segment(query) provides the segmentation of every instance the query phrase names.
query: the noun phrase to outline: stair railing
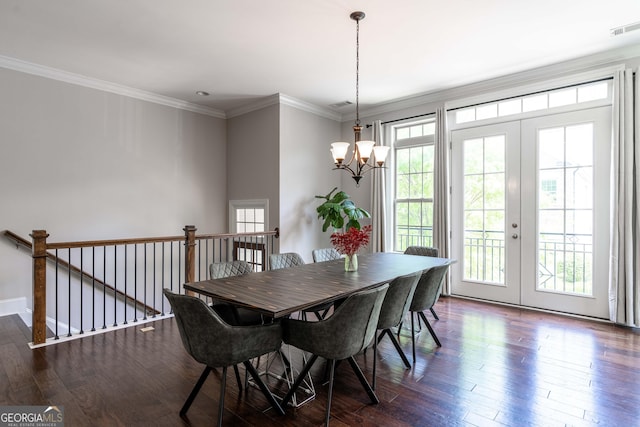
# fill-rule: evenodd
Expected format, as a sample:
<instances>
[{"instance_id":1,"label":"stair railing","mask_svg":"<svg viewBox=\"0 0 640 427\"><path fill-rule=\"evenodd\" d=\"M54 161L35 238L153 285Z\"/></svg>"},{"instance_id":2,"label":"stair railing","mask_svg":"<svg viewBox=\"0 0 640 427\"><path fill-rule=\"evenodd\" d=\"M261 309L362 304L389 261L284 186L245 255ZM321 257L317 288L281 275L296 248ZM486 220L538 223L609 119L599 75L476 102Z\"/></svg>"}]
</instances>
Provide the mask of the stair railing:
<instances>
[{"instance_id":1,"label":"stair railing","mask_svg":"<svg viewBox=\"0 0 640 427\"><path fill-rule=\"evenodd\" d=\"M5 231L5 236L26 247L31 246L33 262L33 287L32 342L34 346L46 343L48 334L52 340L58 340L62 336L71 337L93 332L129 326L161 318L169 307L161 293L165 286L182 293L181 283L207 279L209 263L242 259L252 264L257 272L266 269L267 256L274 251L274 239L279 237L279 230L250 233L196 235L196 226L188 225L183 228L184 235L178 236L52 243L47 241L49 235L46 230L33 230L31 244L13 233ZM51 307L47 307L47 297L53 300Z\"/></svg>"}]
</instances>

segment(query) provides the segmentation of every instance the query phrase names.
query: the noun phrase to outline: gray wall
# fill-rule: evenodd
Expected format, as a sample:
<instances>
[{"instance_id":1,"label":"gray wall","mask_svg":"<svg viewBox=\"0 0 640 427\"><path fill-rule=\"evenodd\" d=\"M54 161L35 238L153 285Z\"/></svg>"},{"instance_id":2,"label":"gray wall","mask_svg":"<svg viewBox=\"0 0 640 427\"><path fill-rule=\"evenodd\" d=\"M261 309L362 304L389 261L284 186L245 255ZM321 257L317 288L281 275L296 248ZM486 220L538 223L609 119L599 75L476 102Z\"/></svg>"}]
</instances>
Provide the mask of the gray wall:
<instances>
[{"instance_id":1,"label":"gray wall","mask_svg":"<svg viewBox=\"0 0 640 427\"><path fill-rule=\"evenodd\" d=\"M281 116L280 123L280 221L282 232L280 243L280 252L299 252L307 262L312 262L311 249L315 248L330 247L329 232L322 233L322 224L317 217L316 208L322 201L314 196L327 194L332 188L340 186L340 171L332 171L333 161L329 150L331 142L340 141L340 123L282 104L280 111Z\"/></svg>"},{"instance_id":2,"label":"gray wall","mask_svg":"<svg viewBox=\"0 0 640 427\"><path fill-rule=\"evenodd\" d=\"M227 184L228 200L269 199L269 221L268 228L273 229L279 226L279 170L280 166L279 155L279 105L275 104L227 120L227 144L228 148L227 157Z\"/></svg>"},{"instance_id":3,"label":"gray wall","mask_svg":"<svg viewBox=\"0 0 640 427\"><path fill-rule=\"evenodd\" d=\"M279 227L282 235L276 242L276 252L299 252L307 262L311 262L311 248L330 246L328 234L321 232L321 225L315 213L317 204L316 194L325 194L340 183L339 174L331 170L333 164L328 150L331 142L339 140L341 125L337 122L276 101L273 105L228 119L228 195L230 200L255 199L269 199L269 228Z\"/></svg>"},{"instance_id":4,"label":"gray wall","mask_svg":"<svg viewBox=\"0 0 640 427\"><path fill-rule=\"evenodd\" d=\"M201 232L226 232L226 126L224 120L97 90L0 68L0 230L8 229L27 238L33 229L47 229L51 241L180 235L185 224L195 224ZM0 301L27 296L27 307L31 305L31 260L29 251L18 250L6 238L0 238Z\"/></svg>"}]
</instances>

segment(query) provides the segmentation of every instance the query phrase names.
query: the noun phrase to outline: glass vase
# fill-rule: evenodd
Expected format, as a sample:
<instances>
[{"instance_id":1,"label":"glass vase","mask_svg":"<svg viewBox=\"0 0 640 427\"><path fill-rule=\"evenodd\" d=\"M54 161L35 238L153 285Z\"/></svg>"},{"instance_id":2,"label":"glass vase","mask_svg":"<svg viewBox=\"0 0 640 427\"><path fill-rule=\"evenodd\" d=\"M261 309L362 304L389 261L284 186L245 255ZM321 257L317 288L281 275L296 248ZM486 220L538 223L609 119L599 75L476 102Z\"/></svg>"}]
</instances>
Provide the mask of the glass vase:
<instances>
[{"instance_id":1,"label":"glass vase","mask_svg":"<svg viewBox=\"0 0 640 427\"><path fill-rule=\"evenodd\" d=\"M345 258L345 271L349 272L350 271L357 271L358 269L358 261L357 254L354 254L350 255L346 255Z\"/></svg>"}]
</instances>

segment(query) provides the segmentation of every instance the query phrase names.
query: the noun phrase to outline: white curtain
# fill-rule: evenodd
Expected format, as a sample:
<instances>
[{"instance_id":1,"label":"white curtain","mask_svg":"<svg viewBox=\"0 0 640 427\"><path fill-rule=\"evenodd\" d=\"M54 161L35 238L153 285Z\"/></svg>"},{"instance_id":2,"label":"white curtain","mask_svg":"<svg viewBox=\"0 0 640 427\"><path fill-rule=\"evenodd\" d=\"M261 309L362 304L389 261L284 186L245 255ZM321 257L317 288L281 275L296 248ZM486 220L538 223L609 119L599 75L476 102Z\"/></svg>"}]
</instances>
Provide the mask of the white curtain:
<instances>
[{"instance_id":1,"label":"white curtain","mask_svg":"<svg viewBox=\"0 0 640 427\"><path fill-rule=\"evenodd\" d=\"M614 78L612 176L611 183L611 213L612 217L609 292L610 320L624 325L640 327L640 175L638 170L640 166L640 95L640 83L637 70L635 74L632 69L617 71Z\"/></svg>"},{"instance_id":2,"label":"white curtain","mask_svg":"<svg viewBox=\"0 0 640 427\"><path fill-rule=\"evenodd\" d=\"M385 173L386 169L376 169L372 171L372 192L371 196L372 204L372 232L370 245L372 252L385 252L385 245L386 233L385 229L386 221L385 200L386 196L385 183ZM378 120L373 123L373 141L378 145L384 145L381 120Z\"/></svg>"},{"instance_id":3,"label":"white curtain","mask_svg":"<svg viewBox=\"0 0 640 427\"><path fill-rule=\"evenodd\" d=\"M450 253L449 226L449 172L447 132L446 111L442 108L437 108L436 113L435 158L434 171L434 191L433 246L438 248L440 257L449 257ZM450 280L445 280L443 284L442 291L443 295L451 295Z\"/></svg>"}]
</instances>

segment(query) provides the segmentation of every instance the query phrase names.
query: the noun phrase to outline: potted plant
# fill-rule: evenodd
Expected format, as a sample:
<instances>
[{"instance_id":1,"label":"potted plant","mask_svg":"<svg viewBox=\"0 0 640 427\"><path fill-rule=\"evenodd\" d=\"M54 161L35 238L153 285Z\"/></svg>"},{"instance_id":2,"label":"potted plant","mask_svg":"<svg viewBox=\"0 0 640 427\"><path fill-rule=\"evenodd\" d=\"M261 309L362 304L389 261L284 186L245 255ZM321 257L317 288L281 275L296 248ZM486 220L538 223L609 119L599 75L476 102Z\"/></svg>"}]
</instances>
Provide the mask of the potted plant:
<instances>
[{"instance_id":1,"label":"potted plant","mask_svg":"<svg viewBox=\"0 0 640 427\"><path fill-rule=\"evenodd\" d=\"M324 196L315 196L316 198L325 200L322 204L317 207L318 218L323 220L322 231L326 232L329 227L333 227L335 231L343 229L348 231L351 227L361 230L359 220L363 218L370 218L370 214L366 210L357 207L348 194L341 190L334 195L332 194L338 189L336 187Z\"/></svg>"},{"instance_id":2,"label":"potted plant","mask_svg":"<svg viewBox=\"0 0 640 427\"><path fill-rule=\"evenodd\" d=\"M317 207L318 218L323 220L322 232L326 232L329 227L333 227L334 231L331 235L331 243L337 251L345 256L345 271L357 271L358 267L357 260L357 251L368 244L372 227L368 225L362 228L361 227L359 220L363 218L369 218L370 214L366 210L357 207L348 194L342 191L332 194L337 190L337 186L324 196L315 196L316 198L324 199L324 203Z\"/></svg>"}]
</instances>

